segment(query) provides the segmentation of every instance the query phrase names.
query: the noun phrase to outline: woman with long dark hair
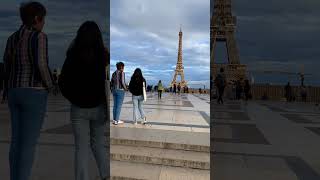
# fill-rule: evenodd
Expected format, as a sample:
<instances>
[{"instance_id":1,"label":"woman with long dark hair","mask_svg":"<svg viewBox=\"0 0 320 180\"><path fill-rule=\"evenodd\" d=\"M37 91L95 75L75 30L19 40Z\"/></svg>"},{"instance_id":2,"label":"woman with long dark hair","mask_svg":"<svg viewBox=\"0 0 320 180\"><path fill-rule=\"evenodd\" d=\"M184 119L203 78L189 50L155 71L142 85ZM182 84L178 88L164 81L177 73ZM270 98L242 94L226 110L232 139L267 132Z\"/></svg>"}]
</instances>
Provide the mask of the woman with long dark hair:
<instances>
[{"instance_id":1,"label":"woman with long dark hair","mask_svg":"<svg viewBox=\"0 0 320 180\"><path fill-rule=\"evenodd\" d=\"M59 85L62 93L71 103L71 108L70 117L72 124L75 142L75 176L76 180L89 180L88 166L89 144L93 153L102 179L107 179L107 158L106 139L104 135L106 124L106 91L105 87L106 75L106 66L109 55L104 46L101 32L97 24L92 21L87 21L81 25L77 33L77 35L67 52L67 57L62 69L59 81Z\"/></svg>"},{"instance_id":2,"label":"woman with long dark hair","mask_svg":"<svg viewBox=\"0 0 320 180\"><path fill-rule=\"evenodd\" d=\"M146 124L147 122L145 114L142 106L143 104L144 97L143 96L143 87L144 85L146 89L146 81L143 76L140 68L137 68L131 78L131 80L129 84L129 90L132 94L133 108L133 114L135 125L137 125L137 120L139 119L143 120L142 123L142 124ZM140 119L139 116L139 111L140 113Z\"/></svg>"}]
</instances>

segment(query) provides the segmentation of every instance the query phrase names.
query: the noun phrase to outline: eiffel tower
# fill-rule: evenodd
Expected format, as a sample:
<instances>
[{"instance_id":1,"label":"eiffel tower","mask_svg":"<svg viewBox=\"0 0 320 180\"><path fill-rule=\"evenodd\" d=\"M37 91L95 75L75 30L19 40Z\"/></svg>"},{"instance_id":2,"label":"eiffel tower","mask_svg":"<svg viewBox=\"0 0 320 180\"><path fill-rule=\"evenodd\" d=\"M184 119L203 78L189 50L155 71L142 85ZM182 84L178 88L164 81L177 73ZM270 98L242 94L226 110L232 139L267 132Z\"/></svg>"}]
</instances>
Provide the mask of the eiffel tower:
<instances>
[{"instance_id":1,"label":"eiffel tower","mask_svg":"<svg viewBox=\"0 0 320 180\"><path fill-rule=\"evenodd\" d=\"M182 61L182 36L183 34L181 30L181 28L180 26L179 39L178 55L177 62L175 72L173 79L171 83L171 87L173 87L175 83L177 86L179 83L181 87L183 87L187 86L187 83L184 79L184 72L183 68L184 69ZM179 82L177 82L177 76L180 75L181 79L181 81Z\"/></svg>"},{"instance_id":2,"label":"eiffel tower","mask_svg":"<svg viewBox=\"0 0 320 180\"><path fill-rule=\"evenodd\" d=\"M231 0L214 0L214 5L213 12L211 18L211 28L210 26L211 34L210 48L211 50L211 56L210 60L211 64L211 71L215 77L220 68L224 68L227 77L227 81L234 81L245 78L246 70L246 66L241 64L240 65L240 61L238 49L236 43L235 37L236 17L232 15ZM215 48L216 44L221 42L226 44L228 63L224 64L219 64L215 63Z\"/></svg>"}]
</instances>

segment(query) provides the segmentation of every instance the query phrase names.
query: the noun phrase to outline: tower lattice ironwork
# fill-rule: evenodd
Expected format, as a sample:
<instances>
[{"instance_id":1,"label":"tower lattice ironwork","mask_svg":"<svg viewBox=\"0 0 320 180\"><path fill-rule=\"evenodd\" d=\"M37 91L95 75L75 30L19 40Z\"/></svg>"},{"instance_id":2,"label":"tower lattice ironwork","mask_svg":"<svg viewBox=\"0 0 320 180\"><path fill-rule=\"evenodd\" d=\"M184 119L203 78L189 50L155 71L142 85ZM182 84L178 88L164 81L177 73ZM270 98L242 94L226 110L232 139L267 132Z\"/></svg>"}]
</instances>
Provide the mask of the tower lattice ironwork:
<instances>
[{"instance_id":1,"label":"tower lattice ironwork","mask_svg":"<svg viewBox=\"0 0 320 180\"><path fill-rule=\"evenodd\" d=\"M172 88L174 84L178 85L179 83L181 87L183 87L187 86L187 82L184 79L184 70L182 58L182 36L183 34L181 28L180 26L179 39L178 54L176 67L175 72L173 79L171 83ZM177 77L179 76L181 77L181 81L179 82L177 81Z\"/></svg>"},{"instance_id":2,"label":"tower lattice ironwork","mask_svg":"<svg viewBox=\"0 0 320 180\"><path fill-rule=\"evenodd\" d=\"M238 50L235 38L236 17L232 15L232 11L231 0L215 0L214 3L213 13L211 15L211 28L210 26L211 34L211 39L210 43L211 55L210 59L211 65L211 71L215 77L220 68L224 68L227 76L227 81L235 81L241 79L245 79L246 73L246 66L240 63L239 51ZM224 64L217 64L215 61L215 48L217 43L225 43L226 45L228 62Z\"/></svg>"}]
</instances>

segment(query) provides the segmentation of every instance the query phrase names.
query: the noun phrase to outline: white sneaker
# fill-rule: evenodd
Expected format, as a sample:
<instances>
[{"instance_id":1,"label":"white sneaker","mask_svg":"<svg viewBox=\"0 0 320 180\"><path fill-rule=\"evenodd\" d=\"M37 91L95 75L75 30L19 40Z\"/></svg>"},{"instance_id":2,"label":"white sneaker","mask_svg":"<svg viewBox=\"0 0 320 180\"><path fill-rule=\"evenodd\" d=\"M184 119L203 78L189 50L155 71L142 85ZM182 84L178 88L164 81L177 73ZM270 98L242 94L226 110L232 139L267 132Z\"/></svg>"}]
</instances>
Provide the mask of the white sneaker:
<instances>
[{"instance_id":1,"label":"white sneaker","mask_svg":"<svg viewBox=\"0 0 320 180\"><path fill-rule=\"evenodd\" d=\"M114 125L118 125L118 121L115 121L114 119L113 123Z\"/></svg>"},{"instance_id":2,"label":"white sneaker","mask_svg":"<svg viewBox=\"0 0 320 180\"><path fill-rule=\"evenodd\" d=\"M144 117L143 120L142 124L146 124L147 122L146 117Z\"/></svg>"},{"instance_id":3,"label":"white sneaker","mask_svg":"<svg viewBox=\"0 0 320 180\"><path fill-rule=\"evenodd\" d=\"M119 120L118 119L118 124L123 124L124 122L125 121Z\"/></svg>"}]
</instances>

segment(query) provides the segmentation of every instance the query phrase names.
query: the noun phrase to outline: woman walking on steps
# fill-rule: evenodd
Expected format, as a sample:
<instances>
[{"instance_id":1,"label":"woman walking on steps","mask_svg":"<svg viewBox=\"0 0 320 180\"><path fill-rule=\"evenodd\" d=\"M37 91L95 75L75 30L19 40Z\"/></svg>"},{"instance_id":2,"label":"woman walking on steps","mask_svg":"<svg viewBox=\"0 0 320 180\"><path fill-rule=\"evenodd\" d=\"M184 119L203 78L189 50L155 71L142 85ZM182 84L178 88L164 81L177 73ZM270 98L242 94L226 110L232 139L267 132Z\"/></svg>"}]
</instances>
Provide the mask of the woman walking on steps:
<instances>
[{"instance_id":1,"label":"woman walking on steps","mask_svg":"<svg viewBox=\"0 0 320 180\"><path fill-rule=\"evenodd\" d=\"M133 114L135 125L137 125L137 120L139 119L143 120L142 124L146 124L147 122L145 114L142 106L143 104L144 99L143 92L143 86L146 87L146 82L142 74L142 72L140 68L137 68L131 78L131 80L129 84L129 90L132 94L133 108ZM139 111L140 113L140 119L139 116Z\"/></svg>"}]
</instances>

